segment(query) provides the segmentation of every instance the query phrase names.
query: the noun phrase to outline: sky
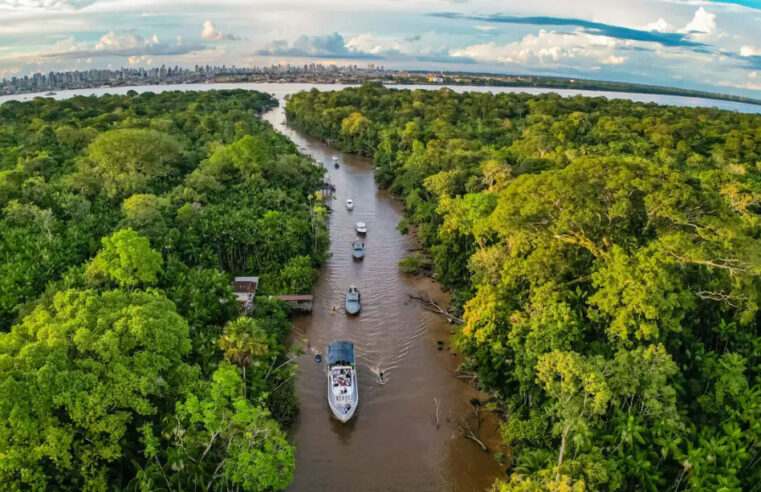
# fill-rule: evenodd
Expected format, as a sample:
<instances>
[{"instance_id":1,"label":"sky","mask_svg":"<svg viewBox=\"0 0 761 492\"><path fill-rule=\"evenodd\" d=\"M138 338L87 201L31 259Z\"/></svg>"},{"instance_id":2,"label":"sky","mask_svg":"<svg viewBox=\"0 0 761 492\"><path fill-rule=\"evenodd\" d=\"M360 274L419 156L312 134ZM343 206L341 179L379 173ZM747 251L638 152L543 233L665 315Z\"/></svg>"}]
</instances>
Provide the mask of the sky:
<instances>
[{"instance_id":1,"label":"sky","mask_svg":"<svg viewBox=\"0 0 761 492\"><path fill-rule=\"evenodd\" d=\"M257 66L288 63L376 64L390 68L548 75L653 84L761 97L761 0L529 0L219 0L215 1L137 0L0 0L0 79L37 72L97 68L212 65Z\"/></svg>"}]
</instances>

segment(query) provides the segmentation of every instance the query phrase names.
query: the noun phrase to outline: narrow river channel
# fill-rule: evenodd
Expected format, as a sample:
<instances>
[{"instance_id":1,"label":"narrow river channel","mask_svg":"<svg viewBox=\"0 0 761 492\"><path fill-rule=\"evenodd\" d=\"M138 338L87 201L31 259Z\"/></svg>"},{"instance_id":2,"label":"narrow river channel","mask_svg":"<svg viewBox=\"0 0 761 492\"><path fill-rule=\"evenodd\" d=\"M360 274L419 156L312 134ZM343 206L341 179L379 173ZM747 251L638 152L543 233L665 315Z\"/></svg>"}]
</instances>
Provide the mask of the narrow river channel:
<instances>
[{"instance_id":1,"label":"narrow river channel","mask_svg":"<svg viewBox=\"0 0 761 492\"><path fill-rule=\"evenodd\" d=\"M402 217L400 202L375 186L372 161L347 154L289 128L285 122L283 94L275 93L282 104L263 117L319 162L326 163L329 178L337 189L330 220L331 256L323 268L314 292L315 298L313 313L294 320L294 341L308 340L309 349L300 359L297 385L300 401L300 416L291 433L291 441L296 447L296 474L289 491L369 491L434 490L469 491L485 490L501 472L492 454L499 451L498 433L493 418L481 423L480 436L491 445L489 452L483 452L477 444L463 437L462 425L477 429L471 399L481 395L455 372L461 360L450 346L450 326L446 320L408 299L408 293L424 292L438 299L447 299L435 282L400 272L397 262L417 246L413 237L401 235L395 228ZM358 368L360 405L353 419L345 425L332 418L327 404L324 364L314 363L314 354L325 352L327 344L338 339L354 342ZM351 253L355 221L367 222L366 256L362 262L353 261ZM344 292L352 283L360 289L363 309L357 318L344 313ZM346 211L345 199L354 199L354 210ZM340 165L336 170L330 158L338 154ZM383 372L387 384L378 384L378 372ZM436 427L436 400L440 426Z\"/></svg>"}]
</instances>

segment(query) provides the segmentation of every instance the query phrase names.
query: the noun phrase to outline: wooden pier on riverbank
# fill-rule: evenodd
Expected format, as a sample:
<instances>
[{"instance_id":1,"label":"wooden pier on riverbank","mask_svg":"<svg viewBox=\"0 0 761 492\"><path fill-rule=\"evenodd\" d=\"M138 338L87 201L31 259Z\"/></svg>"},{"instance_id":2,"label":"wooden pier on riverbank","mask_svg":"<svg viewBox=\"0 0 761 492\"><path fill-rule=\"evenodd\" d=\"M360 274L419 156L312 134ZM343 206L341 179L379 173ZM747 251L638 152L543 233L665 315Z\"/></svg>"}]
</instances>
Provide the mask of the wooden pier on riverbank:
<instances>
[{"instance_id":1,"label":"wooden pier on riverbank","mask_svg":"<svg viewBox=\"0 0 761 492\"><path fill-rule=\"evenodd\" d=\"M284 302L289 305L292 311L299 312L311 312L313 308L313 295L276 295L275 298Z\"/></svg>"}]
</instances>

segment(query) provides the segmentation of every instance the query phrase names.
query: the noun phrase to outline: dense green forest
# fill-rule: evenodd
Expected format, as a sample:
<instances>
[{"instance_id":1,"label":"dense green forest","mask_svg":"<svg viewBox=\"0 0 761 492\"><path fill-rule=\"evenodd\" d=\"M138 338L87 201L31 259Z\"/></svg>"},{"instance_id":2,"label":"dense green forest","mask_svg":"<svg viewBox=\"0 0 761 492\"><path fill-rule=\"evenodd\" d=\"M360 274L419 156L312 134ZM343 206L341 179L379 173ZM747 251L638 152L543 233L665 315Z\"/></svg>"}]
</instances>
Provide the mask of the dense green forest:
<instances>
[{"instance_id":1,"label":"dense green forest","mask_svg":"<svg viewBox=\"0 0 761 492\"><path fill-rule=\"evenodd\" d=\"M460 72L435 72L434 76L442 78L442 84L451 85L463 85L497 87L536 88L623 92L639 94L650 94L669 95L733 101L761 105L761 99L735 95L671 87L611 81L531 75ZM412 71L402 74L394 74L384 79L403 84L429 84L432 73L427 71Z\"/></svg>"},{"instance_id":2,"label":"dense green forest","mask_svg":"<svg viewBox=\"0 0 761 492\"><path fill-rule=\"evenodd\" d=\"M304 92L291 96L285 109L291 124L342 149L374 157L378 182L404 198L408 220L415 224L431 256L436 277L453 291L466 321L455 341L469 357L463 371L473 371L497 397L492 407L503 415L502 433L509 450L507 476L495 485L495 490L761 490L761 470L761 116L715 110L669 107L600 98L518 94L458 93L451 91L393 90L370 84L335 92ZM403 265L410 270L418 260L413 257Z\"/></svg>"},{"instance_id":3,"label":"dense green forest","mask_svg":"<svg viewBox=\"0 0 761 492\"><path fill-rule=\"evenodd\" d=\"M293 381L294 367L283 343L291 327L286 306L261 296L253 316L242 316L231 287L232 274L261 275L261 294L310 292L318 265L324 260L328 241L324 211L316 197L324 172L258 116L278 103L267 94L239 91L131 93L124 96L76 97L62 101L39 98L26 103L9 102L0 106L0 459L0 480L8 490L280 490L290 482L296 462L281 426L290 422L298 410Z\"/></svg>"}]
</instances>

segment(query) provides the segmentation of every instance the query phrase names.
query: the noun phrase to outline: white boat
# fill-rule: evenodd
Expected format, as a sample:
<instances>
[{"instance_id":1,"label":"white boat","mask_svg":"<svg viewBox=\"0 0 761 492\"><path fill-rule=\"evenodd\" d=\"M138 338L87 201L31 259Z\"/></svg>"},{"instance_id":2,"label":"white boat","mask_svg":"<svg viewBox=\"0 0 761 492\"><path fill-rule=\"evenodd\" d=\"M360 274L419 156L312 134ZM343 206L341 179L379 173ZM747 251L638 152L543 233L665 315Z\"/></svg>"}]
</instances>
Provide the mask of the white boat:
<instances>
[{"instance_id":1,"label":"white boat","mask_svg":"<svg viewBox=\"0 0 761 492\"><path fill-rule=\"evenodd\" d=\"M338 162L339 158L337 155L332 155L332 159L334 162Z\"/></svg>"},{"instance_id":2,"label":"white boat","mask_svg":"<svg viewBox=\"0 0 761 492\"><path fill-rule=\"evenodd\" d=\"M328 347L327 386L327 395L328 403L333 414L338 420L344 423L351 419L355 412L358 405L358 394L357 379L353 344L345 341L332 342Z\"/></svg>"},{"instance_id":3,"label":"white boat","mask_svg":"<svg viewBox=\"0 0 761 492\"><path fill-rule=\"evenodd\" d=\"M365 252L365 246L361 239L357 238L353 243L353 247L352 254L355 259L363 259Z\"/></svg>"},{"instance_id":4,"label":"white boat","mask_svg":"<svg viewBox=\"0 0 761 492\"><path fill-rule=\"evenodd\" d=\"M354 315L359 313L361 307L360 304L360 294L357 288L353 284L348 290L346 294L345 306L347 313Z\"/></svg>"},{"instance_id":5,"label":"white boat","mask_svg":"<svg viewBox=\"0 0 761 492\"><path fill-rule=\"evenodd\" d=\"M355 229L357 233L362 234L366 234L367 232L367 226L364 222L360 221L355 224Z\"/></svg>"},{"instance_id":6,"label":"white boat","mask_svg":"<svg viewBox=\"0 0 761 492\"><path fill-rule=\"evenodd\" d=\"M353 200L350 198L346 200L346 206L347 210L352 210L354 205Z\"/></svg>"}]
</instances>

